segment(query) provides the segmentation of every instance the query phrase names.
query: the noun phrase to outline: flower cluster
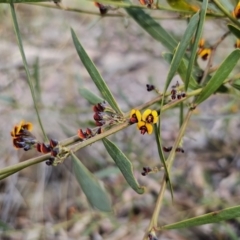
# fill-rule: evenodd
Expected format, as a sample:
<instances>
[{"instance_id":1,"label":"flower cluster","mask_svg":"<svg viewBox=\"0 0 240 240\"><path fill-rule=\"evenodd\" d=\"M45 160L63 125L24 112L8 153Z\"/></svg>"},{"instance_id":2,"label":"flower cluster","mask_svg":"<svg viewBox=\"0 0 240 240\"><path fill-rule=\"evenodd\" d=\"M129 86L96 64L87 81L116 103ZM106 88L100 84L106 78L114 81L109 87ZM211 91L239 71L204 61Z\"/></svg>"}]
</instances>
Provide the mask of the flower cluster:
<instances>
[{"instance_id":1,"label":"flower cluster","mask_svg":"<svg viewBox=\"0 0 240 240\"><path fill-rule=\"evenodd\" d=\"M41 143L37 143L36 146L37 151L44 154L49 153L51 153L51 157L46 161L47 166L54 165L54 161L59 155L60 151L60 147L58 141L53 139L50 139L50 143L49 144Z\"/></svg>"},{"instance_id":2,"label":"flower cluster","mask_svg":"<svg viewBox=\"0 0 240 240\"><path fill-rule=\"evenodd\" d=\"M158 119L158 115L157 111L149 109L145 110L141 116L141 114L139 110L133 109L130 113L130 117L129 122L130 124L137 123L137 128L140 130L141 134L145 134L146 133L151 134L153 130L153 128L152 124L153 124L157 123Z\"/></svg>"},{"instance_id":3,"label":"flower cluster","mask_svg":"<svg viewBox=\"0 0 240 240\"><path fill-rule=\"evenodd\" d=\"M78 129L78 130L77 134L80 139L83 140L88 139L95 136L95 135L103 133L102 132L102 128L100 127L101 128L93 129L87 128L85 132L81 129Z\"/></svg>"},{"instance_id":4,"label":"flower cluster","mask_svg":"<svg viewBox=\"0 0 240 240\"><path fill-rule=\"evenodd\" d=\"M113 109L104 101L104 102L94 105L93 108L94 113L93 118L95 121L96 126L101 126L105 125L106 126L111 126L120 123L122 123L124 120L123 116L118 113Z\"/></svg>"},{"instance_id":5,"label":"flower cluster","mask_svg":"<svg viewBox=\"0 0 240 240\"><path fill-rule=\"evenodd\" d=\"M155 86L151 84L146 84L147 91L151 91L155 90Z\"/></svg>"},{"instance_id":6,"label":"flower cluster","mask_svg":"<svg viewBox=\"0 0 240 240\"><path fill-rule=\"evenodd\" d=\"M177 83L170 88L172 88L171 93L171 99L173 100L177 99L180 100L182 98L186 97L186 93L179 90L178 87L179 89L179 84L177 80Z\"/></svg>"},{"instance_id":7,"label":"flower cluster","mask_svg":"<svg viewBox=\"0 0 240 240\"><path fill-rule=\"evenodd\" d=\"M198 56L202 58L202 60L206 61L210 55L212 51L212 49L210 48L206 48L205 45L205 40L203 39L201 39L198 45L198 50L197 52Z\"/></svg>"},{"instance_id":8,"label":"flower cluster","mask_svg":"<svg viewBox=\"0 0 240 240\"><path fill-rule=\"evenodd\" d=\"M172 146L170 147L163 147L163 150L166 152L170 152L172 150ZM177 147L175 151L177 152L180 152L184 153L185 152L183 148L179 147L178 148Z\"/></svg>"},{"instance_id":9,"label":"flower cluster","mask_svg":"<svg viewBox=\"0 0 240 240\"><path fill-rule=\"evenodd\" d=\"M69 153L67 149L59 145L58 141L51 139L49 144L44 143L40 143L32 134L31 132L33 128L33 127L32 123L23 121L21 121L18 125L14 126L13 131L12 129L11 134L13 142L14 147L18 149L23 148L23 150L27 151L34 148L39 152L45 154L50 152L51 156L46 162L47 165L56 165L61 162L69 155Z\"/></svg>"},{"instance_id":10,"label":"flower cluster","mask_svg":"<svg viewBox=\"0 0 240 240\"><path fill-rule=\"evenodd\" d=\"M11 132L11 135L14 147L18 149L22 148L26 151L30 150L35 144L36 143L36 139L31 133L31 132L33 128L32 124L30 122L26 122L22 121L17 125L16 124Z\"/></svg>"}]
</instances>

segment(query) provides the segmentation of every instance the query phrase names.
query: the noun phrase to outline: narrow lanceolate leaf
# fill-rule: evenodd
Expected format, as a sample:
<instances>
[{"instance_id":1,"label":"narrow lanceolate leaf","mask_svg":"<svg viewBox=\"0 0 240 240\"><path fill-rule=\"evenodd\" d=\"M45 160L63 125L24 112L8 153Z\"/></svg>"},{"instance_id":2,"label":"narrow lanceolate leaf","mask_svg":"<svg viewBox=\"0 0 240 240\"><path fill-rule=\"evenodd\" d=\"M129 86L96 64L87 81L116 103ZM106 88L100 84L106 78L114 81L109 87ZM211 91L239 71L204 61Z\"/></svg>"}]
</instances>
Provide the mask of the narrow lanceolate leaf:
<instances>
[{"instance_id":1,"label":"narrow lanceolate leaf","mask_svg":"<svg viewBox=\"0 0 240 240\"><path fill-rule=\"evenodd\" d=\"M240 39L240 29L236 26L232 24L228 24L228 27L231 32L239 39Z\"/></svg>"},{"instance_id":2,"label":"narrow lanceolate leaf","mask_svg":"<svg viewBox=\"0 0 240 240\"><path fill-rule=\"evenodd\" d=\"M235 81L233 81L235 82L231 84L231 86L240 91L240 79Z\"/></svg>"},{"instance_id":3,"label":"narrow lanceolate leaf","mask_svg":"<svg viewBox=\"0 0 240 240\"><path fill-rule=\"evenodd\" d=\"M187 91L190 80L191 75L196 58L198 45L202 34L203 25L205 21L206 11L207 13L208 0L203 0L201 7L200 13L200 17L196 32L195 34L194 43L191 50L191 56L190 58L188 67L186 76L185 87L185 91Z\"/></svg>"},{"instance_id":4,"label":"narrow lanceolate leaf","mask_svg":"<svg viewBox=\"0 0 240 240\"><path fill-rule=\"evenodd\" d=\"M133 174L133 167L130 161L124 154L116 145L106 138L105 138L103 139L102 140L104 145L107 151L114 161L122 173L128 183L137 193L142 194L144 193L144 187L140 186L139 185Z\"/></svg>"},{"instance_id":5,"label":"narrow lanceolate leaf","mask_svg":"<svg viewBox=\"0 0 240 240\"><path fill-rule=\"evenodd\" d=\"M185 83L186 79L186 75L187 71L188 61L186 59L182 59L179 65L179 69L178 67L177 72L181 78L184 83ZM191 75L189 83L189 87L194 90L199 88L199 86L198 84L192 75ZM173 58L173 54L171 53L163 53L162 55L165 60L170 64Z\"/></svg>"},{"instance_id":6,"label":"narrow lanceolate leaf","mask_svg":"<svg viewBox=\"0 0 240 240\"><path fill-rule=\"evenodd\" d=\"M98 71L96 67L82 46L77 37L73 29L71 29L72 37L75 47L79 56L81 60L88 72L95 84L101 93L103 97L115 111L121 113L121 111L118 106L118 105L110 91L107 85L102 77Z\"/></svg>"},{"instance_id":7,"label":"narrow lanceolate leaf","mask_svg":"<svg viewBox=\"0 0 240 240\"><path fill-rule=\"evenodd\" d=\"M42 2L50 2L50 0L0 0L0 3L26 3L31 2L29 3Z\"/></svg>"},{"instance_id":8,"label":"narrow lanceolate leaf","mask_svg":"<svg viewBox=\"0 0 240 240\"><path fill-rule=\"evenodd\" d=\"M155 124L154 127L155 136L157 144L159 156L164 168L168 183L169 183L170 189L172 199L173 201L173 190L171 181L170 176L166 163L164 155L162 145L161 147L161 142L158 129L157 124Z\"/></svg>"},{"instance_id":9,"label":"narrow lanceolate leaf","mask_svg":"<svg viewBox=\"0 0 240 240\"><path fill-rule=\"evenodd\" d=\"M176 48L177 44L177 42L163 27L150 16L141 9L133 8L125 8L126 12L139 24L142 28L156 40L162 43L166 48L172 52Z\"/></svg>"},{"instance_id":10,"label":"narrow lanceolate leaf","mask_svg":"<svg viewBox=\"0 0 240 240\"><path fill-rule=\"evenodd\" d=\"M75 155L74 153L71 153L73 162L73 166L75 175L77 180L86 196L90 204L94 207L102 211L108 212L112 211L110 198L109 197L107 193L100 183L95 177L81 162Z\"/></svg>"},{"instance_id":11,"label":"narrow lanceolate leaf","mask_svg":"<svg viewBox=\"0 0 240 240\"><path fill-rule=\"evenodd\" d=\"M86 88L79 88L79 92L81 96L87 100L90 104L94 105L100 103L101 103L105 100L100 97L96 95L92 92Z\"/></svg>"},{"instance_id":12,"label":"narrow lanceolate leaf","mask_svg":"<svg viewBox=\"0 0 240 240\"><path fill-rule=\"evenodd\" d=\"M223 83L232 71L240 58L240 50L238 49L236 49L226 58L215 73L211 78L207 84L203 89L201 93L197 99L196 100L196 104L199 104L205 100L215 92Z\"/></svg>"},{"instance_id":13,"label":"narrow lanceolate leaf","mask_svg":"<svg viewBox=\"0 0 240 240\"><path fill-rule=\"evenodd\" d=\"M215 223L222 221L223 221L240 217L240 206L236 206L234 207L228 208L218 211L213 212L196 217L181 221L176 223L166 225L162 227L160 228L162 229L172 229L187 228L202 225L204 224Z\"/></svg>"},{"instance_id":14,"label":"narrow lanceolate leaf","mask_svg":"<svg viewBox=\"0 0 240 240\"><path fill-rule=\"evenodd\" d=\"M164 92L165 93L172 79L179 68L179 66L186 52L186 50L196 30L199 20L199 12L195 13L197 14L194 14L190 21L186 30L180 42L177 47L171 63L170 67L166 81L165 85Z\"/></svg>"}]
</instances>

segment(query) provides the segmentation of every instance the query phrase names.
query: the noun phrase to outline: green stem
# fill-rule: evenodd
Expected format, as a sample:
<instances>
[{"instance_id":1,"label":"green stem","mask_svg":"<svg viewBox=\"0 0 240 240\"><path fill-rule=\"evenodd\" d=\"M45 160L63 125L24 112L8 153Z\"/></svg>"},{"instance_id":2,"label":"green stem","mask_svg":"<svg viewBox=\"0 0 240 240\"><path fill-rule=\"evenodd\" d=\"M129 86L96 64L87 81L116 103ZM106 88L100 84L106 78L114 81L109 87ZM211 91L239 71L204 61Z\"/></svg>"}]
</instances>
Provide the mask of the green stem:
<instances>
[{"instance_id":1,"label":"green stem","mask_svg":"<svg viewBox=\"0 0 240 240\"><path fill-rule=\"evenodd\" d=\"M48 139L43 127L42 123L37 106L36 99L34 91L34 89L30 74L26 58L23 46L19 28L17 18L15 11L14 5L11 1L10 5L13 22L14 28L18 43L19 49L21 54L27 77L28 84L31 92L32 98L34 103L34 107L37 114L38 121L40 125L42 132L44 136L45 141L48 141Z\"/></svg>"},{"instance_id":2,"label":"green stem","mask_svg":"<svg viewBox=\"0 0 240 240\"><path fill-rule=\"evenodd\" d=\"M157 200L153 213L149 226L145 235L144 240L147 240L146 236L152 231L153 231L157 230L158 226L158 219L160 212L162 206L164 193L166 189L166 182L165 180L166 176L165 174L162 180L161 187ZM169 172L170 172L172 165L174 161L175 153L176 148L178 147L181 140L186 130L187 125L190 119L191 115L193 111L190 109L187 114L185 119L181 127L177 138L175 141L174 145L168 158L166 162L167 162L167 167Z\"/></svg>"}]
</instances>

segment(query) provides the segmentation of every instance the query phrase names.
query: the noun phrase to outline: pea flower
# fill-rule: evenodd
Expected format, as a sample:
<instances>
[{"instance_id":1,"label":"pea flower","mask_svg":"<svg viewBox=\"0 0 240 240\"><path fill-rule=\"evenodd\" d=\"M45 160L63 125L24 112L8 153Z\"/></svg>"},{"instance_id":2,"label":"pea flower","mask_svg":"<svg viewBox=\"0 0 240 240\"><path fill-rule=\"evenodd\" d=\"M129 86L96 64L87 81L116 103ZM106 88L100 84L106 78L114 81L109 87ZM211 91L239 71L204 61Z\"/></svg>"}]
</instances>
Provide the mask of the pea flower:
<instances>
[{"instance_id":1,"label":"pea flower","mask_svg":"<svg viewBox=\"0 0 240 240\"><path fill-rule=\"evenodd\" d=\"M27 151L32 148L32 146L36 143L36 139L31 133L31 131L33 127L32 123L28 122L21 121L18 125L15 125L13 129L10 134L11 134L12 138L13 144L17 149L22 148L26 151Z\"/></svg>"},{"instance_id":2,"label":"pea flower","mask_svg":"<svg viewBox=\"0 0 240 240\"><path fill-rule=\"evenodd\" d=\"M144 135L147 131L148 134L151 134L153 130L153 126L149 123L143 121L139 121L141 122L138 122L137 126L140 131L142 132L140 133Z\"/></svg>"},{"instance_id":3,"label":"pea flower","mask_svg":"<svg viewBox=\"0 0 240 240\"><path fill-rule=\"evenodd\" d=\"M133 109L132 109L130 113L130 118L129 123L133 124L141 121L141 114L139 110Z\"/></svg>"},{"instance_id":4,"label":"pea flower","mask_svg":"<svg viewBox=\"0 0 240 240\"><path fill-rule=\"evenodd\" d=\"M147 111L146 109L142 115L142 121L143 121L149 124L153 124L157 123L158 119L158 114L156 110L147 109Z\"/></svg>"}]
</instances>

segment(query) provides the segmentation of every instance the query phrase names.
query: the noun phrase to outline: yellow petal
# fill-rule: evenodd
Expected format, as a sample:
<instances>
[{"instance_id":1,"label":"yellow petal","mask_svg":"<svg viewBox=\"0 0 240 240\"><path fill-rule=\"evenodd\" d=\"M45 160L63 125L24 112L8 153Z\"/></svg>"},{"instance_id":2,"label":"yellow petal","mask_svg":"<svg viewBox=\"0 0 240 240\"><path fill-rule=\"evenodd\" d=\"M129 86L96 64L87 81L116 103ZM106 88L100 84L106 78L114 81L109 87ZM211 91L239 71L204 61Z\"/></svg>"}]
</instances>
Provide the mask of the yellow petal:
<instances>
[{"instance_id":1,"label":"yellow petal","mask_svg":"<svg viewBox=\"0 0 240 240\"><path fill-rule=\"evenodd\" d=\"M146 121L146 120L148 116L149 115L150 115L152 111L149 109L147 109L147 111L146 109L142 115L142 120L145 121Z\"/></svg>"},{"instance_id":2,"label":"yellow petal","mask_svg":"<svg viewBox=\"0 0 240 240\"><path fill-rule=\"evenodd\" d=\"M130 113L130 119L136 112L136 110L134 109L132 109Z\"/></svg>"},{"instance_id":3,"label":"yellow petal","mask_svg":"<svg viewBox=\"0 0 240 240\"><path fill-rule=\"evenodd\" d=\"M158 115L157 111L153 110L152 113L153 118L153 122L154 124L157 123L158 119Z\"/></svg>"},{"instance_id":4,"label":"yellow petal","mask_svg":"<svg viewBox=\"0 0 240 240\"><path fill-rule=\"evenodd\" d=\"M139 129L143 126L145 126L145 122L141 121L139 121L137 125L138 130Z\"/></svg>"},{"instance_id":5,"label":"yellow petal","mask_svg":"<svg viewBox=\"0 0 240 240\"><path fill-rule=\"evenodd\" d=\"M15 135L19 134L20 130L21 130L22 126L24 123L24 121L22 121L18 124L20 125L17 125L15 131Z\"/></svg>"},{"instance_id":6,"label":"yellow petal","mask_svg":"<svg viewBox=\"0 0 240 240\"><path fill-rule=\"evenodd\" d=\"M146 126L148 135L149 134L151 134L153 130L153 126L151 124L147 123L145 124Z\"/></svg>"},{"instance_id":7,"label":"yellow petal","mask_svg":"<svg viewBox=\"0 0 240 240\"><path fill-rule=\"evenodd\" d=\"M138 122L142 121L141 120L141 114L139 110L136 110L135 114L136 114Z\"/></svg>"},{"instance_id":8,"label":"yellow petal","mask_svg":"<svg viewBox=\"0 0 240 240\"><path fill-rule=\"evenodd\" d=\"M32 131L33 127L33 124L29 122L28 122L24 124L24 128L28 130L28 131Z\"/></svg>"}]
</instances>

